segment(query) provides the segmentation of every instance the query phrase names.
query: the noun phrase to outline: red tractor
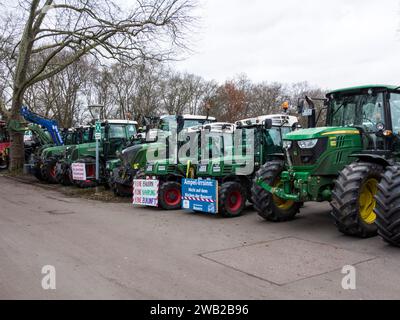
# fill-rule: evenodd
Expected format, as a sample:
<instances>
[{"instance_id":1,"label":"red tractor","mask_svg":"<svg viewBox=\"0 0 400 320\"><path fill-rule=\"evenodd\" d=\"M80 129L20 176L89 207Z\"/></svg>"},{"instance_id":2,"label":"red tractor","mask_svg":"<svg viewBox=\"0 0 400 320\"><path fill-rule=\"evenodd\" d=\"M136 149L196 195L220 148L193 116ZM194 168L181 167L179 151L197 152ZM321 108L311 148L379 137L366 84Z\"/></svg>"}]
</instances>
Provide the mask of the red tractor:
<instances>
[{"instance_id":1,"label":"red tractor","mask_svg":"<svg viewBox=\"0 0 400 320\"><path fill-rule=\"evenodd\" d=\"M9 162L9 156L10 140L8 132L6 127L6 123L4 121L0 121L0 170L3 170L8 168Z\"/></svg>"}]
</instances>

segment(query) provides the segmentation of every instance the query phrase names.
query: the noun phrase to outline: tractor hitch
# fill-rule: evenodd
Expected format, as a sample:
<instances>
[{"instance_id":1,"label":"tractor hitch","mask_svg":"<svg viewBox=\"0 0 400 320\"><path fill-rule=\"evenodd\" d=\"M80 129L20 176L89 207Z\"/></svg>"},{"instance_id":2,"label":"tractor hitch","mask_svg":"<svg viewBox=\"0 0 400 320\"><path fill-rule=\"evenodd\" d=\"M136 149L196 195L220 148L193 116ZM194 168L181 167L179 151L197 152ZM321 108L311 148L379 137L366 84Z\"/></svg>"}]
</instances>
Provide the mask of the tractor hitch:
<instances>
[{"instance_id":1,"label":"tractor hitch","mask_svg":"<svg viewBox=\"0 0 400 320\"><path fill-rule=\"evenodd\" d=\"M274 195L281 199L290 201L299 202L301 201L299 195L291 194L286 193L282 188L273 187L269 185L260 179L256 181L257 186L258 185L265 190L273 195Z\"/></svg>"}]
</instances>

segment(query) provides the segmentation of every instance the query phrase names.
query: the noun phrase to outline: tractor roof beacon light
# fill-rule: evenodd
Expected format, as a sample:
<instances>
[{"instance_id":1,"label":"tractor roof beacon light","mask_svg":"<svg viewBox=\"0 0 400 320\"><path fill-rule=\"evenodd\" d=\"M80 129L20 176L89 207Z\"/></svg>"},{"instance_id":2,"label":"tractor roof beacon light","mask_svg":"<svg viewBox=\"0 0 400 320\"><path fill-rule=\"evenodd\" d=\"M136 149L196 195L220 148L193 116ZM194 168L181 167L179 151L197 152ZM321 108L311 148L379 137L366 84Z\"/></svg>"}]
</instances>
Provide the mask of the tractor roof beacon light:
<instances>
[{"instance_id":1,"label":"tractor roof beacon light","mask_svg":"<svg viewBox=\"0 0 400 320\"><path fill-rule=\"evenodd\" d=\"M88 106L90 112L93 119L96 120L101 120L103 116L104 112L104 105L99 105L99 104L97 105L92 105Z\"/></svg>"},{"instance_id":2,"label":"tractor roof beacon light","mask_svg":"<svg viewBox=\"0 0 400 320\"><path fill-rule=\"evenodd\" d=\"M287 113L289 109L289 103L290 102L287 101L283 102L282 107L282 109L283 109L285 113Z\"/></svg>"}]
</instances>

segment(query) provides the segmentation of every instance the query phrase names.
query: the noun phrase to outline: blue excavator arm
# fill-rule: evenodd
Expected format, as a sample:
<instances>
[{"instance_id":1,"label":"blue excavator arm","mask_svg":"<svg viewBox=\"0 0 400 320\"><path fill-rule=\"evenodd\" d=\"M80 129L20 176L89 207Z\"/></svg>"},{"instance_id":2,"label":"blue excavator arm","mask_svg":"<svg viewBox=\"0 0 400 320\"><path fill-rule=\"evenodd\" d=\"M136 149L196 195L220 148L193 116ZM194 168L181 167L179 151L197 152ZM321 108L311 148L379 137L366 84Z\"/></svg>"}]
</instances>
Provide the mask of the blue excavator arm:
<instances>
[{"instance_id":1,"label":"blue excavator arm","mask_svg":"<svg viewBox=\"0 0 400 320\"><path fill-rule=\"evenodd\" d=\"M23 116L25 120L31 123L39 125L43 127L48 131L52 138L54 142L57 146L61 146L65 144L59 130L57 121L45 118L29 110L29 108L25 106L23 106L20 112L22 116Z\"/></svg>"}]
</instances>

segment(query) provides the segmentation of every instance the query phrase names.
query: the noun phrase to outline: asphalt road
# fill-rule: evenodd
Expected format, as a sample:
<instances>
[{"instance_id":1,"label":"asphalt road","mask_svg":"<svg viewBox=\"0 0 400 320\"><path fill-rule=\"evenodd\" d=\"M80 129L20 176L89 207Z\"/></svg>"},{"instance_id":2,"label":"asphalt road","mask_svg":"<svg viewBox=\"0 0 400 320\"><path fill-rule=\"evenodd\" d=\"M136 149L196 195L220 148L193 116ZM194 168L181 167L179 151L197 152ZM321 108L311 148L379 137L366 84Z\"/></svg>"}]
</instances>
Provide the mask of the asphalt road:
<instances>
[{"instance_id":1,"label":"asphalt road","mask_svg":"<svg viewBox=\"0 0 400 320\"><path fill-rule=\"evenodd\" d=\"M57 186L50 190L34 185L26 184L0 176L0 299L316 299L400 299L400 249L390 247L379 238L363 240L342 236L336 229L329 216L329 205L308 203L296 221L280 224L269 223L260 219L250 208L243 217L235 219L225 219L182 211L167 212L146 208L135 208L128 203L107 203L71 197L57 191ZM346 264L356 267L356 290L343 290L342 285L342 269ZM43 290L42 285L42 268L46 265L54 266L56 271L56 290Z\"/></svg>"}]
</instances>

